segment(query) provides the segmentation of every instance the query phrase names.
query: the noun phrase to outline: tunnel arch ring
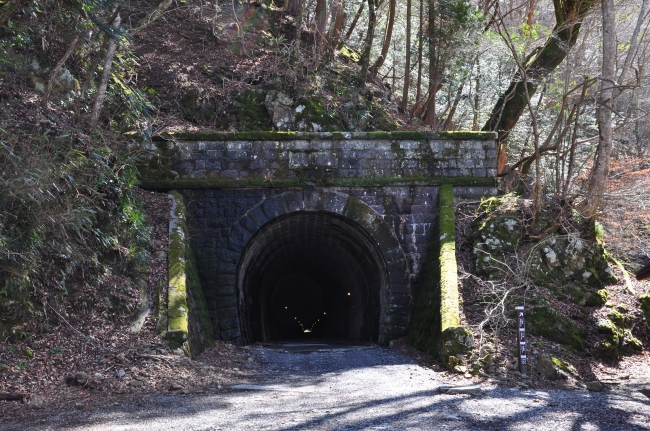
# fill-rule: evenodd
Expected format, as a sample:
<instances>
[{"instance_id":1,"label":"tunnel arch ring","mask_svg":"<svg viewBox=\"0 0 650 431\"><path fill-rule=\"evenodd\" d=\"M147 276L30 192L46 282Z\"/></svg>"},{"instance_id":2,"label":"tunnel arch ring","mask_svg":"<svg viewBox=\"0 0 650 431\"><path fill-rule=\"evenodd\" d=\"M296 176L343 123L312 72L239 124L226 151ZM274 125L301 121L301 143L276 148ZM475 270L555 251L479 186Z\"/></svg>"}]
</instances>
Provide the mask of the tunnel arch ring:
<instances>
[{"instance_id":1,"label":"tunnel arch ring","mask_svg":"<svg viewBox=\"0 0 650 431\"><path fill-rule=\"evenodd\" d=\"M380 284L378 325L374 341L383 344L406 333L406 325L400 316L408 316L411 295L410 274L407 258L393 230L380 215L369 206L357 199L344 193L324 190L298 190L283 193L264 200L252 208L234 224L229 233L228 250L231 256L237 256L237 270L231 288L237 294L238 317L242 340L246 343L261 340L253 335L249 320L250 310L250 296L246 290L246 275L252 260L256 253L256 243L259 238L269 227L288 219L296 215L319 214L324 217L330 217L349 227L351 233L364 242L366 250L372 257L379 271Z\"/></svg>"}]
</instances>

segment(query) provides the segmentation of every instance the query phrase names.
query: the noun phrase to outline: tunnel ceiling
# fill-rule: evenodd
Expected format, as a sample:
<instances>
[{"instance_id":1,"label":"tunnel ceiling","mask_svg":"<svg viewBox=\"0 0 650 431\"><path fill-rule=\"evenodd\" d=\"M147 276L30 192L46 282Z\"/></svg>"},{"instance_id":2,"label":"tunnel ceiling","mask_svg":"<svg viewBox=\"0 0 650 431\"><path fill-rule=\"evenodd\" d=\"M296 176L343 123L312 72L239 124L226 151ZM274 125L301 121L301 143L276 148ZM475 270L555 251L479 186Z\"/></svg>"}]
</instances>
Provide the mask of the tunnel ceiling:
<instances>
[{"instance_id":1,"label":"tunnel ceiling","mask_svg":"<svg viewBox=\"0 0 650 431\"><path fill-rule=\"evenodd\" d=\"M380 310L380 290L386 283L386 271L382 255L375 242L359 225L341 216L323 212L299 212L275 220L267 224L250 240L242 258L238 273L242 308L241 313L244 336L247 342L309 338L348 339L358 341L377 341Z\"/></svg>"}]
</instances>

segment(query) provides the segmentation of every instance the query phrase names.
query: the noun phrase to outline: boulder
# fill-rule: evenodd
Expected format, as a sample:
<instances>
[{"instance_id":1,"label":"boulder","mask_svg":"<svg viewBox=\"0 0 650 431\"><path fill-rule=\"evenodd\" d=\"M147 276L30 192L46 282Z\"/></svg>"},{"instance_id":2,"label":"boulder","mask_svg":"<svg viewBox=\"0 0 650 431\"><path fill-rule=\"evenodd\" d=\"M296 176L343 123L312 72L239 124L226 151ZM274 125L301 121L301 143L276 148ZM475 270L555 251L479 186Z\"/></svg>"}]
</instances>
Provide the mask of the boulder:
<instances>
[{"instance_id":1,"label":"boulder","mask_svg":"<svg viewBox=\"0 0 650 431\"><path fill-rule=\"evenodd\" d=\"M540 297L529 300L529 310L527 314L527 324L529 332L533 335L540 336L552 341L571 346L579 350L584 350L583 332L575 325L575 323L555 310L547 300Z\"/></svg>"},{"instance_id":2,"label":"boulder","mask_svg":"<svg viewBox=\"0 0 650 431\"><path fill-rule=\"evenodd\" d=\"M447 362L451 356L461 355L471 350L474 345L473 335L469 330L461 326L456 327L451 327L442 331L442 354L443 362ZM450 365L448 363L444 365Z\"/></svg>"},{"instance_id":3,"label":"boulder","mask_svg":"<svg viewBox=\"0 0 650 431\"><path fill-rule=\"evenodd\" d=\"M275 90L271 90L266 93L264 104L267 110L268 114L272 121L274 128L280 131L286 131L292 129L295 119L293 108L294 101L286 94L280 91Z\"/></svg>"},{"instance_id":4,"label":"boulder","mask_svg":"<svg viewBox=\"0 0 650 431\"><path fill-rule=\"evenodd\" d=\"M557 379L559 377L558 370L554 363L553 364L552 358L548 355L541 355L538 357L536 370L539 374L548 379L553 380Z\"/></svg>"},{"instance_id":5,"label":"boulder","mask_svg":"<svg viewBox=\"0 0 650 431\"><path fill-rule=\"evenodd\" d=\"M46 404L44 399L38 395L33 395L30 400L28 404L28 408L31 409L40 409L45 408Z\"/></svg>"},{"instance_id":6,"label":"boulder","mask_svg":"<svg viewBox=\"0 0 650 431\"><path fill-rule=\"evenodd\" d=\"M586 387L589 391L600 392L604 389L602 388L604 388L602 383L598 381L592 381L587 383Z\"/></svg>"},{"instance_id":7,"label":"boulder","mask_svg":"<svg viewBox=\"0 0 650 431\"><path fill-rule=\"evenodd\" d=\"M644 314L646 319L646 323L649 329L650 327L650 294L644 294L646 295L642 295L639 299L641 308Z\"/></svg>"}]
</instances>

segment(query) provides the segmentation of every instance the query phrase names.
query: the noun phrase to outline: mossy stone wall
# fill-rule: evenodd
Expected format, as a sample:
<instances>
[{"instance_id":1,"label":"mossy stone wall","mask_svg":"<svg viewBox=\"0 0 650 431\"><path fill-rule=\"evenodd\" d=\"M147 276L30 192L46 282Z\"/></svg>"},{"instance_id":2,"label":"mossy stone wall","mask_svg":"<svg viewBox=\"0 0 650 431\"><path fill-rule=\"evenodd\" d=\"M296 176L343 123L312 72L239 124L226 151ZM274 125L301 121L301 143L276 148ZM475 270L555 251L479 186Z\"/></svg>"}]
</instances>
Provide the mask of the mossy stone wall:
<instances>
[{"instance_id":1,"label":"mossy stone wall","mask_svg":"<svg viewBox=\"0 0 650 431\"><path fill-rule=\"evenodd\" d=\"M418 295L415 302L413 316L409 329L409 340L415 347L428 353L438 355L445 365L449 365L449 357L464 353L473 346L473 337L470 331L461 325L460 318L457 265L455 253L455 220L453 187L446 185L440 188L439 211L439 221L434 233L434 242L427 256L425 268L421 277Z\"/></svg>"},{"instance_id":2,"label":"mossy stone wall","mask_svg":"<svg viewBox=\"0 0 650 431\"><path fill-rule=\"evenodd\" d=\"M451 354L471 341L471 335L459 325L457 281L455 277L453 197L475 199L496 194L496 167L495 134L476 132L450 133L400 132L349 133L345 132L244 132L240 133L180 133L157 140L152 147L152 161L141 185L150 188L180 190L188 204L188 223L192 237L191 241L212 327L217 337L226 340L242 340L242 323L238 304L237 275L242 252L261 227L279 217L298 211L328 212L349 218L374 237L382 250L388 250L383 257L390 274L386 291L390 292L386 315L382 315L384 341L404 335L412 317L413 294L419 285L436 284L419 290L435 292L437 302L418 301L426 306L421 312L438 321L435 345L436 352L444 338L445 355ZM439 201L443 203L445 217L451 221L440 230L437 224L440 189L449 195ZM354 214L371 214L373 223L365 224L364 219L354 220ZM444 282L444 301L440 301L440 277ZM430 266L427 252L438 268L421 270ZM454 271L441 271L440 263ZM399 247L387 243L395 240ZM429 252L435 241L435 252ZM396 260L395 253L404 257Z\"/></svg>"},{"instance_id":3,"label":"mossy stone wall","mask_svg":"<svg viewBox=\"0 0 650 431\"><path fill-rule=\"evenodd\" d=\"M207 346L211 345L214 337L205 300L203 294L193 253L189 243L188 232L186 221L186 210L182 195L176 191L171 191L170 196L172 203L171 217L169 229L169 247L168 258L169 286L167 292L167 326L165 337L171 348L182 348L190 356L195 357Z\"/></svg>"},{"instance_id":4,"label":"mossy stone wall","mask_svg":"<svg viewBox=\"0 0 650 431\"><path fill-rule=\"evenodd\" d=\"M144 171L144 185L155 188L158 181L177 186L188 180L208 181L214 186L271 185L275 183L285 185L288 180L301 185L320 182L326 185L344 180L393 179L404 182L417 182L440 178L455 179L457 183L467 185L495 185L496 167L495 134L481 132L456 134L413 132L376 132L372 133L328 132L243 132L239 133L178 133L151 146L153 162Z\"/></svg>"}]
</instances>

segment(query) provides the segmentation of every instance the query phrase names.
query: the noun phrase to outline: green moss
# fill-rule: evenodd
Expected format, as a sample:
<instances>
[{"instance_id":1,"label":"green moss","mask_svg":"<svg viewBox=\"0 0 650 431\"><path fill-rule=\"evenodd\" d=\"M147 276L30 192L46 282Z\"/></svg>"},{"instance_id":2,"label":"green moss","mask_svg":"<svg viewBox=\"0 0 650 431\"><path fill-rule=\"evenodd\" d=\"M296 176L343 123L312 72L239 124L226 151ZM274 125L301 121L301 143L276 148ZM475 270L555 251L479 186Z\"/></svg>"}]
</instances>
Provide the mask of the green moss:
<instances>
[{"instance_id":1,"label":"green moss","mask_svg":"<svg viewBox=\"0 0 650 431\"><path fill-rule=\"evenodd\" d=\"M173 180L148 177L137 184L141 187L147 189L157 189L161 190L180 189L231 188L253 187L258 188L295 187L305 187L304 181L297 179L275 179L271 182L263 178L223 179L219 178L209 179L187 179ZM364 187L377 187L395 185L410 185L433 186L449 185L458 186L477 186L496 187L496 180L489 178L475 178L457 177L453 178L439 177L410 177L372 178L328 178L324 180L315 180L315 186Z\"/></svg>"},{"instance_id":2,"label":"green moss","mask_svg":"<svg viewBox=\"0 0 650 431\"><path fill-rule=\"evenodd\" d=\"M168 256L169 286L167 294L167 330L165 337L171 348L175 349L182 346L189 355L194 357L200 353L204 348L212 343L213 336L212 329L193 254L188 241L185 208L182 195L176 191L170 191L173 198L173 217L170 223L170 231Z\"/></svg>"},{"instance_id":3,"label":"green moss","mask_svg":"<svg viewBox=\"0 0 650 431\"><path fill-rule=\"evenodd\" d=\"M387 111L380 105L373 103L371 107L370 114L372 118L371 122L373 128L379 130L388 131L397 130L399 127L399 125Z\"/></svg>"},{"instance_id":4,"label":"green moss","mask_svg":"<svg viewBox=\"0 0 650 431\"><path fill-rule=\"evenodd\" d=\"M177 192L174 191L170 193L174 196L174 205L172 210L175 220L170 221L170 230L168 259L169 277L168 300L168 326L166 338L173 349L177 348L187 341L188 331L188 315L187 292L186 266L185 251L185 231L183 226L185 217L185 209L182 196Z\"/></svg>"},{"instance_id":5,"label":"green moss","mask_svg":"<svg viewBox=\"0 0 650 431\"><path fill-rule=\"evenodd\" d=\"M593 220L592 224L592 228L594 233L595 238L599 243L603 243L605 234L605 230L603 225L600 222Z\"/></svg>"},{"instance_id":6,"label":"green moss","mask_svg":"<svg viewBox=\"0 0 650 431\"><path fill-rule=\"evenodd\" d=\"M361 58L361 55L355 50L349 47L348 45L344 44L341 48L339 52L340 56L347 60L351 61L355 63L359 63Z\"/></svg>"},{"instance_id":7,"label":"green moss","mask_svg":"<svg viewBox=\"0 0 650 431\"><path fill-rule=\"evenodd\" d=\"M612 322L619 325L624 323L624 319L623 315L616 310L612 310L607 313L607 318Z\"/></svg>"},{"instance_id":8,"label":"green moss","mask_svg":"<svg viewBox=\"0 0 650 431\"><path fill-rule=\"evenodd\" d=\"M440 138L444 138L458 140L496 140L497 136L498 135L494 132L468 131L448 131L444 132L437 132L437 134Z\"/></svg>"},{"instance_id":9,"label":"green moss","mask_svg":"<svg viewBox=\"0 0 650 431\"><path fill-rule=\"evenodd\" d=\"M175 160L179 160L181 156L178 147L171 142L163 141L156 141L155 144L157 151L151 158L147 160L143 158L137 167L141 177L147 179L149 178L157 180L170 180L175 178L176 174L181 175L186 173L181 169L176 169L174 175L171 166Z\"/></svg>"},{"instance_id":10,"label":"green moss","mask_svg":"<svg viewBox=\"0 0 650 431\"><path fill-rule=\"evenodd\" d=\"M449 327L443 330L441 336L441 350L440 355L445 366L450 366L449 359L466 353L474 346L473 338L473 334L466 328L462 326L456 326L454 327Z\"/></svg>"},{"instance_id":11,"label":"green moss","mask_svg":"<svg viewBox=\"0 0 650 431\"><path fill-rule=\"evenodd\" d=\"M357 222L366 229L370 231L374 231L373 224L376 217L374 213L369 209L369 207L354 197L350 197L347 202L347 205L345 211L345 215L349 218Z\"/></svg>"},{"instance_id":12,"label":"green moss","mask_svg":"<svg viewBox=\"0 0 650 431\"><path fill-rule=\"evenodd\" d=\"M413 316L409 325L409 343L421 350L439 357L445 365L449 365L449 357L466 352L474 342L470 331L460 325L458 285L455 252L455 221L453 187L448 184L440 187L439 222L433 233L434 241L427 255L427 259L420 277L419 291L414 307Z\"/></svg>"},{"instance_id":13,"label":"green moss","mask_svg":"<svg viewBox=\"0 0 650 431\"><path fill-rule=\"evenodd\" d=\"M244 91L244 92L233 97L233 103L238 110L238 116L241 130L246 131L273 130L273 125L265 106L265 94L259 93L249 90Z\"/></svg>"},{"instance_id":14,"label":"green moss","mask_svg":"<svg viewBox=\"0 0 650 431\"><path fill-rule=\"evenodd\" d=\"M529 331L532 335L541 336L549 340L574 347L579 350L584 350L583 332L572 321L564 316L554 309L546 299L538 297L530 301L530 310L528 314L528 325Z\"/></svg>"},{"instance_id":15,"label":"green moss","mask_svg":"<svg viewBox=\"0 0 650 431\"><path fill-rule=\"evenodd\" d=\"M439 261L440 266L441 328L443 332L448 328L452 327L456 327L460 325L460 318L457 271L457 266L455 252L455 219L453 187L447 185L440 187L440 213L439 218L440 242Z\"/></svg>"},{"instance_id":16,"label":"green moss","mask_svg":"<svg viewBox=\"0 0 650 431\"><path fill-rule=\"evenodd\" d=\"M551 357L552 362L557 368L566 372L572 372L571 369L571 365L567 362L559 358L555 357Z\"/></svg>"},{"instance_id":17,"label":"green moss","mask_svg":"<svg viewBox=\"0 0 650 431\"><path fill-rule=\"evenodd\" d=\"M478 212L488 213L493 212L503 204L505 197L491 197L484 200L482 197L479 207Z\"/></svg>"},{"instance_id":18,"label":"green moss","mask_svg":"<svg viewBox=\"0 0 650 431\"><path fill-rule=\"evenodd\" d=\"M295 124L299 126L301 122L307 126L313 123L317 125L323 130L330 132L336 131L345 130L345 126L342 117L336 111L328 109L322 96L320 95L316 95L311 97L299 100L297 104L304 106L304 109L300 112L296 113Z\"/></svg>"},{"instance_id":19,"label":"green moss","mask_svg":"<svg viewBox=\"0 0 650 431\"><path fill-rule=\"evenodd\" d=\"M359 132L343 132L334 130L330 132L301 132L297 131L291 132L261 131L226 132L195 132L187 131L168 134L153 137L153 141L167 141L170 137L176 140L197 141L238 141L273 140L278 141L304 139L321 139L331 137L342 140L346 139L355 140L435 140L494 139L493 132L470 132L472 137L465 137L460 133L443 132L391 131Z\"/></svg>"},{"instance_id":20,"label":"green moss","mask_svg":"<svg viewBox=\"0 0 650 431\"><path fill-rule=\"evenodd\" d=\"M613 321L609 320L603 320L598 321L596 325L596 329L598 333L605 335L619 337L619 329Z\"/></svg>"},{"instance_id":21,"label":"green moss","mask_svg":"<svg viewBox=\"0 0 650 431\"><path fill-rule=\"evenodd\" d=\"M646 319L646 323L650 329L650 294L646 294L639 297L640 305L640 307Z\"/></svg>"},{"instance_id":22,"label":"green moss","mask_svg":"<svg viewBox=\"0 0 650 431\"><path fill-rule=\"evenodd\" d=\"M625 353L632 353L639 352L643 350L643 345L641 341L634 337L629 329L626 329L625 331L624 338L623 349Z\"/></svg>"},{"instance_id":23,"label":"green moss","mask_svg":"<svg viewBox=\"0 0 650 431\"><path fill-rule=\"evenodd\" d=\"M601 289L596 292L593 292L589 294L586 301L586 305L591 306L603 306L607 301L609 293L607 289Z\"/></svg>"}]
</instances>

